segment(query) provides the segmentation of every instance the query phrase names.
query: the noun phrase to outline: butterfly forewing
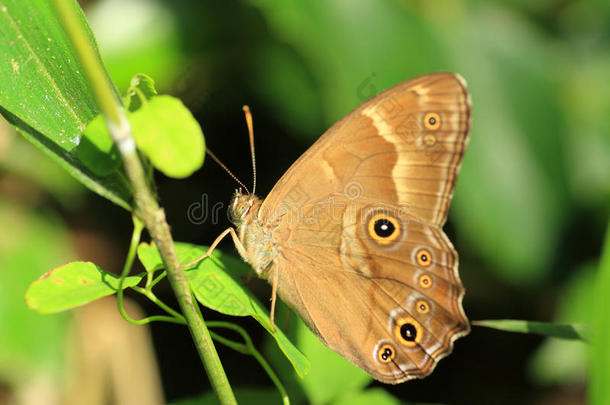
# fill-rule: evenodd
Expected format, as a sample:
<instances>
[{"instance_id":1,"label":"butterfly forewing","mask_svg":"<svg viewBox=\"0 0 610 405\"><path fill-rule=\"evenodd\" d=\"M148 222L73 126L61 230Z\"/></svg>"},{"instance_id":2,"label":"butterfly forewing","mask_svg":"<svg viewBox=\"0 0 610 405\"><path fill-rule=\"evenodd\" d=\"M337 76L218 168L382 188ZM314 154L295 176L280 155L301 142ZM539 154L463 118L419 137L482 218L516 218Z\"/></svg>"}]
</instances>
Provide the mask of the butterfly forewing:
<instances>
[{"instance_id":1,"label":"butterfly forewing","mask_svg":"<svg viewBox=\"0 0 610 405\"><path fill-rule=\"evenodd\" d=\"M440 225L444 223L467 141L470 124L470 100L462 78L450 73L439 73L422 76L396 85L363 104L334 125L299 158L278 182L264 202L263 211L298 209L303 204L326 200L331 193L343 194L352 199L363 197L402 205L424 221Z\"/></svg>"}]
</instances>

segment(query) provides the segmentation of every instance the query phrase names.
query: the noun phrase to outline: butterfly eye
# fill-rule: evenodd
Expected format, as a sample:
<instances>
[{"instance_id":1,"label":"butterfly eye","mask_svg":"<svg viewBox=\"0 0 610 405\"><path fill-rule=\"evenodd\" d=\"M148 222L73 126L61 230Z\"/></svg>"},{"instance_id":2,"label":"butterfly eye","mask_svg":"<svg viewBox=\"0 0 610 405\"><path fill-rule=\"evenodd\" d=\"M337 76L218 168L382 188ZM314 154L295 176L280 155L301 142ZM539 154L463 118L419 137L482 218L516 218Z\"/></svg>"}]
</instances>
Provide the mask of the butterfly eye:
<instances>
[{"instance_id":1,"label":"butterfly eye","mask_svg":"<svg viewBox=\"0 0 610 405\"><path fill-rule=\"evenodd\" d=\"M394 360L395 356L395 352L394 348L390 345L388 344L384 344L378 349L377 353L377 357L380 362L385 364L389 363Z\"/></svg>"},{"instance_id":2,"label":"butterfly eye","mask_svg":"<svg viewBox=\"0 0 610 405\"><path fill-rule=\"evenodd\" d=\"M427 249L420 249L416 254L416 260L418 264L419 265L423 267L428 267L432 263L432 259L430 251Z\"/></svg>"},{"instance_id":3,"label":"butterfly eye","mask_svg":"<svg viewBox=\"0 0 610 405\"><path fill-rule=\"evenodd\" d=\"M439 114L432 112L430 112L425 115L424 120L424 126L429 130L435 130L439 128L441 123Z\"/></svg>"},{"instance_id":4,"label":"butterfly eye","mask_svg":"<svg viewBox=\"0 0 610 405\"><path fill-rule=\"evenodd\" d=\"M399 319L396 325L395 333L397 340L407 346L411 347L421 342L422 337L421 330L421 326L414 319L409 317L410 318L405 318Z\"/></svg>"},{"instance_id":5,"label":"butterfly eye","mask_svg":"<svg viewBox=\"0 0 610 405\"><path fill-rule=\"evenodd\" d=\"M242 203L238 206L238 211L237 211L240 217L243 217L246 213L249 207L249 204L246 202Z\"/></svg>"},{"instance_id":6,"label":"butterfly eye","mask_svg":"<svg viewBox=\"0 0 610 405\"><path fill-rule=\"evenodd\" d=\"M396 218L393 217L386 214L376 214L369 221L368 231L370 236L377 242L381 244L388 244L395 240L400 235L400 226Z\"/></svg>"},{"instance_id":7,"label":"butterfly eye","mask_svg":"<svg viewBox=\"0 0 610 405\"><path fill-rule=\"evenodd\" d=\"M231 214L232 220L233 222L242 220L248 211L250 205L248 201L242 201L240 202L236 202L232 208L231 206Z\"/></svg>"}]
</instances>

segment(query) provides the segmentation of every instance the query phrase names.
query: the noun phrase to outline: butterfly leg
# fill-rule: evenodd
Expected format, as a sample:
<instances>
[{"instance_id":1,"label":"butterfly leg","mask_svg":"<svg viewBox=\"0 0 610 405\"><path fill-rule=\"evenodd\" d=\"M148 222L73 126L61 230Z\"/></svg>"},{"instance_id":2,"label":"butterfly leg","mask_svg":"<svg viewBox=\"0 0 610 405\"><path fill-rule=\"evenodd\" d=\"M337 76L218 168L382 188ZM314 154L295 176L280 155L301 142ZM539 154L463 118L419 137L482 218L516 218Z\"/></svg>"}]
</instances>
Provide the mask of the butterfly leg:
<instances>
[{"instance_id":1,"label":"butterfly leg","mask_svg":"<svg viewBox=\"0 0 610 405\"><path fill-rule=\"evenodd\" d=\"M229 234L230 234L237 249L239 253L242 257L246 257L245 254L245 248L239 239L233 227L228 228L219 235L210 246L206 252L206 253L194 260L186 264L182 265L182 267L186 268L191 266L211 256L213 252L220 242Z\"/></svg>"},{"instance_id":2,"label":"butterfly leg","mask_svg":"<svg viewBox=\"0 0 610 405\"><path fill-rule=\"evenodd\" d=\"M271 303L270 316L270 321L272 332L276 333L275 323L274 325L275 312L277 296L277 288L279 276L279 272L277 268L275 268L274 271L272 287Z\"/></svg>"}]
</instances>

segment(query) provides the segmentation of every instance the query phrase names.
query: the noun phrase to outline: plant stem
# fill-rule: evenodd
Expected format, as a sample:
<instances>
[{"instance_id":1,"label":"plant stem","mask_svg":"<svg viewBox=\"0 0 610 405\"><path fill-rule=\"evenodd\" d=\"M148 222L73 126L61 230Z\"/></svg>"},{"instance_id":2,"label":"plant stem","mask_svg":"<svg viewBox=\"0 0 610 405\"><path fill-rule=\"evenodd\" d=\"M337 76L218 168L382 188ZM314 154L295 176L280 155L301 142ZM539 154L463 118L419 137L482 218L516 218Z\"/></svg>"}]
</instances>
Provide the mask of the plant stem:
<instances>
[{"instance_id":1,"label":"plant stem","mask_svg":"<svg viewBox=\"0 0 610 405\"><path fill-rule=\"evenodd\" d=\"M221 328L230 329L240 334L244 340L244 344L237 343L223 337L211 331L216 341L244 354L250 354L258 361L270 378L278 390L282 398L283 405L290 405L290 401L286 390L278 377L269 364L255 347L251 339L245 330L239 326L228 322L216 321L211 321L206 323L209 328Z\"/></svg>"},{"instance_id":2,"label":"plant stem","mask_svg":"<svg viewBox=\"0 0 610 405\"><path fill-rule=\"evenodd\" d=\"M154 279L149 283L151 284L147 284L147 288L150 289L152 289L155 285L166 277L166 271L164 270Z\"/></svg>"},{"instance_id":3,"label":"plant stem","mask_svg":"<svg viewBox=\"0 0 610 405\"><path fill-rule=\"evenodd\" d=\"M93 91L96 101L104 116L110 133L121 155L127 175L133 186L136 214L144 223L159 251L167 272L168 278L187 323L200 357L214 389L223 405L236 404L236 401L208 330L194 302L182 270L178 262L172 238L163 209L159 206L152 193L146 179L145 171L139 158L126 114L94 47L89 40L81 19L79 7L75 0L52 0L61 21L75 49Z\"/></svg>"}]
</instances>

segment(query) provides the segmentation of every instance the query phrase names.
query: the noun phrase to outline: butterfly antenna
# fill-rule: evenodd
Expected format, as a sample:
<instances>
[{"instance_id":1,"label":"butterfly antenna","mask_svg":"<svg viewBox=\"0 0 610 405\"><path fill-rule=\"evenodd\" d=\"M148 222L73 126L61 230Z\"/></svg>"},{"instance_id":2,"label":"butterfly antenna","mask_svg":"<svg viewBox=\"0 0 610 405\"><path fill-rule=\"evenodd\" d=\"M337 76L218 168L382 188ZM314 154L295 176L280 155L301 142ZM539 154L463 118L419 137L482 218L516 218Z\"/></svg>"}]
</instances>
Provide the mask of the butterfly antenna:
<instances>
[{"instance_id":1,"label":"butterfly antenna","mask_svg":"<svg viewBox=\"0 0 610 405\"><path fill-rule=\"evenodd\" d=\"M206 153L214 159L222 169L229 174L239 185L245 189L248 194L250 194L247 187L227 168L227 166L222 163L211 150L208 146L206 149Z\"/></svg>"},{"instance_id":2,"label":"butterfly antenna","mask_svg":"<svg viewBox=\"0 0 610 405\"><path fill-rule=\"evenodd\" d=\"M245 114L246 121L248 128L250 144L253 173L253 190L252 194L256 193L256 167L255 152L254 145L253 124L252 115L248 106L244 105L242 108Z\"/></svg>"}]
</instances>

